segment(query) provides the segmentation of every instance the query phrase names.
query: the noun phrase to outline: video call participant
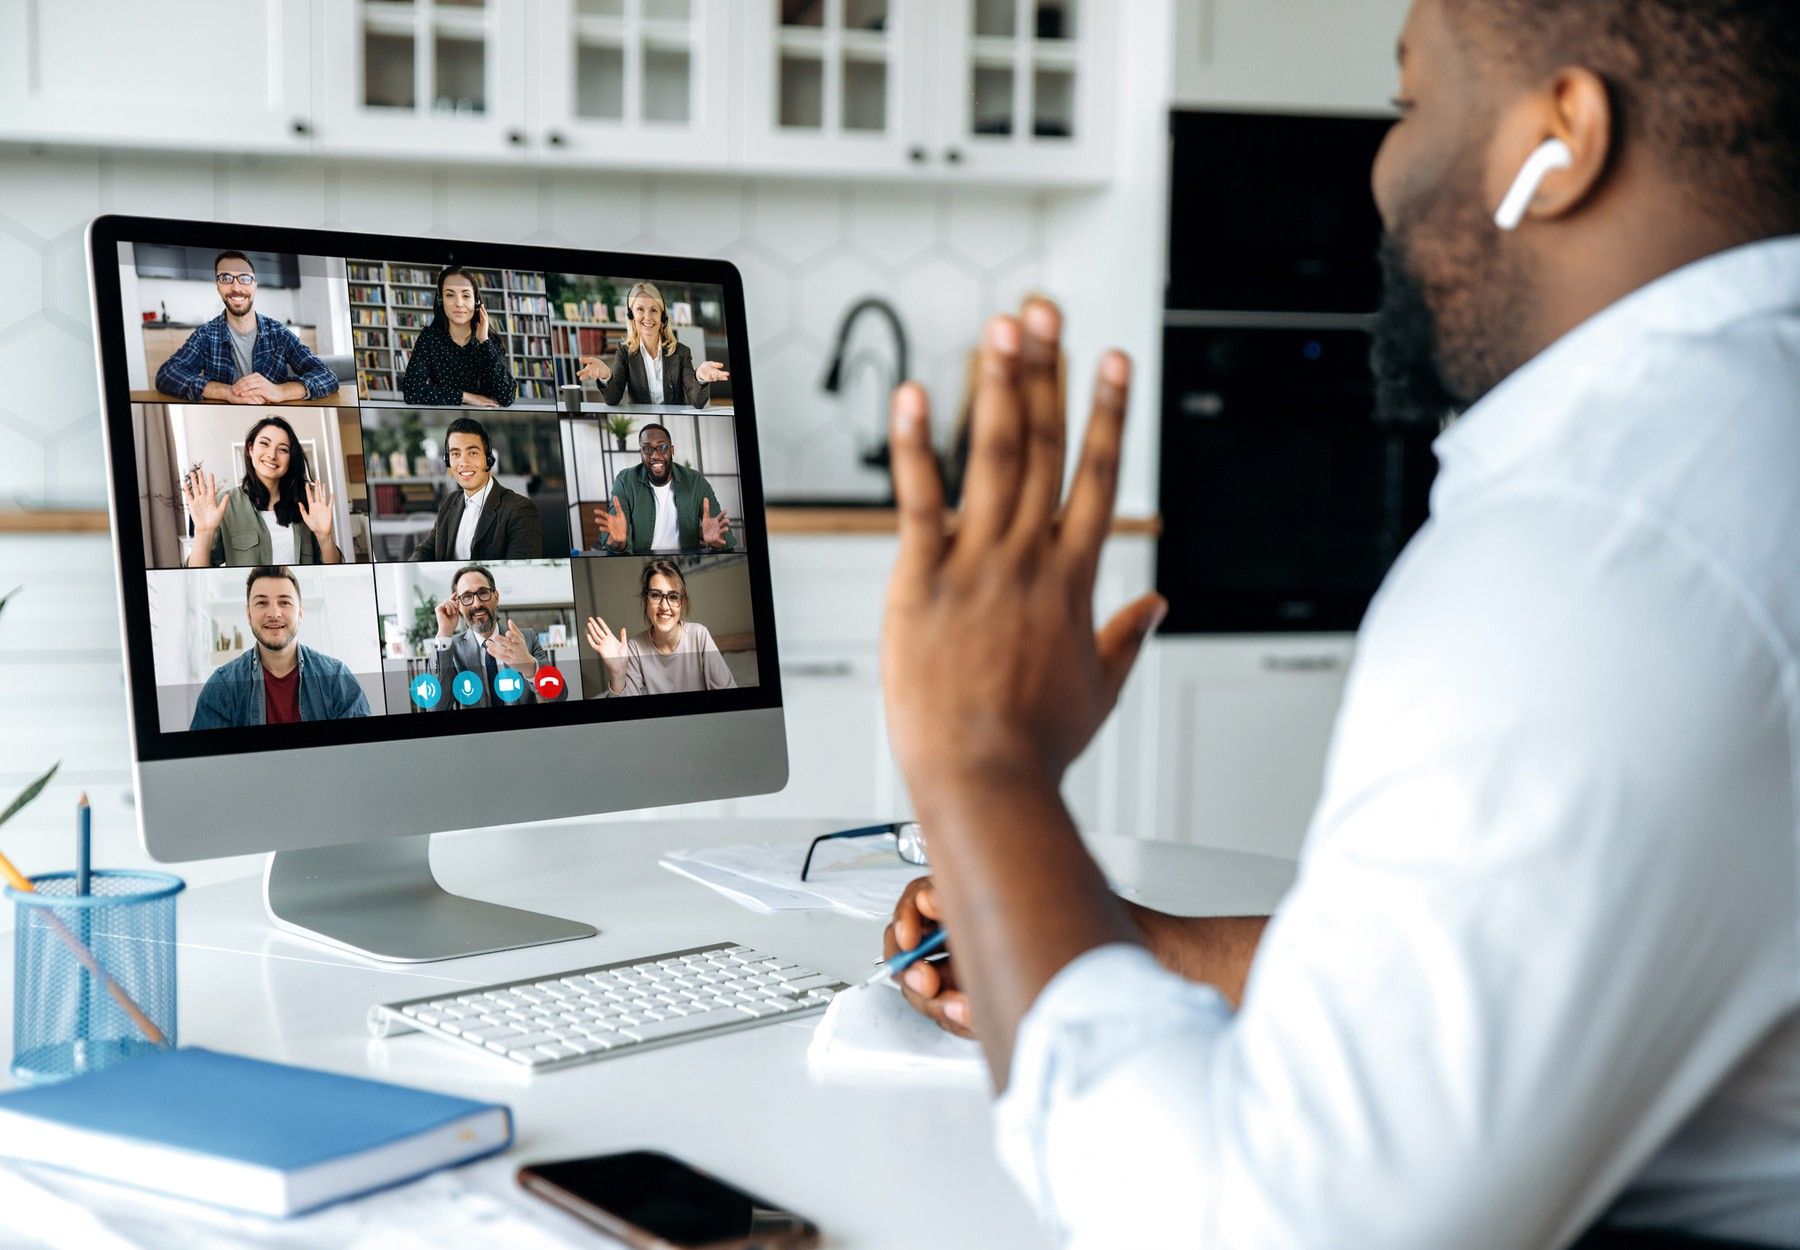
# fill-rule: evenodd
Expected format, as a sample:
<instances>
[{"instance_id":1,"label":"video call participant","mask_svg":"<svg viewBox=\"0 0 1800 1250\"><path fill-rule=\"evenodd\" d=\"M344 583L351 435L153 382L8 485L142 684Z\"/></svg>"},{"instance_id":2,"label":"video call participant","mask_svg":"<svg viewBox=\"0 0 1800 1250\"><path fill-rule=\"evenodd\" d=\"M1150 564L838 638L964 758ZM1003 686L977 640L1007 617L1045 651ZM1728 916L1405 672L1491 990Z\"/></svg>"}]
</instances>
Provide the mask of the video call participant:
<instances>
[{"instance_id":1,"label":"video call participant","mask_svg":"<svg viewBox=\"0 0 1800 1250\"><path fill-rule=\"evenodd\" d=\"M484 426L469 416L451 421L446 434L445 464L457 487L442 500L433 529L413 550L411 560L489 560L538 558L543 555L541 521L535 503L496 481L491 472L498 460Z\"/></svg>"},{"instance_id":2,"label":"video call participant","mask_svg":"<svg viewBox=\"0 0 1800 1250\"><path fill-rule=\"evenodd\" d=\"M696 370L690 349L676 339L661 292L652 283L640 282L632 287L627 300L629 318L625 341L615 350L610 363L599 357L581 357L579 379L600 381L603 402L616 405L624 401L636 404L688 405L700 409L709 403L711 382L729 380L729 373L717 361L704 361Z\"/></svg>"},{"instance_id":3,"label":"video call participant","mask_svg":"<svg viewBox=\"0 0 1800 1250\"><path fill-rule=\"evenodd\" d=\"M257 421L245 436L245 469L241 483L221 493L215 475L192 471L183 481L184 501L195 528L194 542L186 566L200 568L234 565L341 564L343 555L333 539L333 496L313 479L293 427L281 417L267 416Z\"/></svg>"},{"instance_id":4,"label":"video call participant","mask_svg":"<svg viewBox=\"0 0 1800 1250\"><path fill-rule=\"evenodd\" d=\"M225 309L219 316L197 328L157 371L156 389L187 400L249 404L273 404L329 396L339 391L340 383L333 371L281 322L253 311L257 281L253 265L242 252L224 251L214 259L215 282Z\"/></svg>"},{"instance_id":5,"label":"video call participant","mask_svg":"<svg viewBox=\"0 0 1800 1250\"><path fill-rule=\"evenodd\" d=\"M436 280L437 294L432 321L417 336L402 379L401 392L408 403L424 406L452 406L501 407L513 404L517 386L504 348L498 339L491 336L488 313L471 276L458 265L443 268Z\"/></svg>"},{"instance_id":6,"label":"video call participant","mask_svg":"<svg viewBox=\"0 0 1800 1250\"><path fill-rule=\"evenodd\" d=\"M636 554L734 550L737 544L729 519L705 476L674 461L675 448L668 430L659 424L648 424L639 432L641 464L622 470L616 477L611 498L594 512L602 549Z\"/></svg>"},{"instance_id":7,"label":"video call participant","mask_svg":"<svg viewBox=\"0 0 1800 1250\"><path fill-rule=\"evenodd\" d=\"M299 581L291 569L274 564L252 568L246 580L246 617L256 645L212 673L202 689L190 726L192 730L365 717L371 714L363 689L343 662L296 642L303 614Z\"/></svg>"},{"instance_id":8,"label":"video call participant","mask_svg":"<svg viewBox=\"0 0 1800 1250\"><path fill-rule=\"evenodd\" d=\"M589 644L603 658L609 695L659 694L735 688L736 683L706 625L684 618L690 603L683 574L672 560L653 560L646 563L641 574L639 595L642 614L650 634L629 639L623 627L614 635L601 617L590 617L585 625Z\"/></svg>"},{"instance_id":9,"label":"video call participant","mask_svg":"<svg viewBox=\"0 0 1800 1250\"><path fill-rule=\"evenodd\" d=\"M506 702L495 697L494 680L502 668L513 668L525 679L519 702L536 702L532 681L540 664L548 664L548 655L535 637L528 639L510 619L504 631L498 629L500 597L492 572L480 564L469 564L457 570L452 578L450 596L436 605L439 650L434 660L434 671L445 692L451 690L454 677L465 671L481 675L483 684L480 700L467 706L489 707ZM461 707L465 705L447 695L436 705L440 709Z\"/></svg>"}]
</instances>

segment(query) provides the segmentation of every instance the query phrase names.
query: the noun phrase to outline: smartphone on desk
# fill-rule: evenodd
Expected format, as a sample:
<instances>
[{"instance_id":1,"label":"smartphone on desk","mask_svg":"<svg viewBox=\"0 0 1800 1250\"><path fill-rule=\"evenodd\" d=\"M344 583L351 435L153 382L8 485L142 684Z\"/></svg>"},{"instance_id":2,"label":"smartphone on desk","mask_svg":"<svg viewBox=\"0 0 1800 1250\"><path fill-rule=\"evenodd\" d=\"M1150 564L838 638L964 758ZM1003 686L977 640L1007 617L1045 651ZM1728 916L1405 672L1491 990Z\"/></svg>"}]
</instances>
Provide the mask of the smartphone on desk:
<instances>
[{"instance_id":1,"label":"smartphone on desk","mask_svg":"<svg viewBox=\"0 0 1800 1250\"><path fill-rule=\"evenodd\" d=\"M528 1165L518 1171L520 1186L638 1250L808 1250L819 1243L818 1229L804 1218L742 1191L665 1154L647 1150Z\"/></svg>"}]
</instances>

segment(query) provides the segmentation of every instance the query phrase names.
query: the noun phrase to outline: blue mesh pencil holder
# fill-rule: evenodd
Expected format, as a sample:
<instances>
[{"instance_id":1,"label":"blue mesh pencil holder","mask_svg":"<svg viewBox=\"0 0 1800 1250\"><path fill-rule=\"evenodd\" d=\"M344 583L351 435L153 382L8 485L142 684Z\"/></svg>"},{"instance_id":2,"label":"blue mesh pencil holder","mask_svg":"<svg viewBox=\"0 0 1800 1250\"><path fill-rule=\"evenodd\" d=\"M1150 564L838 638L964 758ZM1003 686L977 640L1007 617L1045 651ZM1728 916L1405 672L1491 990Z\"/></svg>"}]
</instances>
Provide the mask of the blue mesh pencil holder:
<instances>
[{"instance_id":1,"label":"blue mesh pencil holder","mask_svg":"<svg viewBox=\"0 0 1800 1250\"><path fill-rule=\"evenodd\" d=\"M161 872L93 871L88 896L76 896L74 873L52 873L33 878L36 893L5 889L16 906L13 1075L22 1082L48 1082L99 1069L176 1043L176 897L186 886L180 878Z\"/></svg>"}]
</instances>

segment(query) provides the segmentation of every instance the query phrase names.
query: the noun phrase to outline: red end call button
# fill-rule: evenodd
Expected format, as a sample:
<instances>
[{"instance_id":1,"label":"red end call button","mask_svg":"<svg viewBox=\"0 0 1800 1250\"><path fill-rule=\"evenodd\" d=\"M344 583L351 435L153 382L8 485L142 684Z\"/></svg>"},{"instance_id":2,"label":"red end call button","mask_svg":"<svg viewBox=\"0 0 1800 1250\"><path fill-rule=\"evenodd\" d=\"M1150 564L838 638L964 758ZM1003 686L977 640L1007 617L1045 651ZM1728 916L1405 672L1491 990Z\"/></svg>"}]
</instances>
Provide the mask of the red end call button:
<instances>
[{"instance_id":1,"label":"red end call button","mask_svg":"<svg viewBox=\"0 0 1800 1250\"><path fill-rule=\"evenodd\" d=\"M564 680L558 669L549 665L539 665L534 678L534 687L537 697L542 700L551 700L560 698L564 694L565 688Z\"/></svg>"}]
</instances>

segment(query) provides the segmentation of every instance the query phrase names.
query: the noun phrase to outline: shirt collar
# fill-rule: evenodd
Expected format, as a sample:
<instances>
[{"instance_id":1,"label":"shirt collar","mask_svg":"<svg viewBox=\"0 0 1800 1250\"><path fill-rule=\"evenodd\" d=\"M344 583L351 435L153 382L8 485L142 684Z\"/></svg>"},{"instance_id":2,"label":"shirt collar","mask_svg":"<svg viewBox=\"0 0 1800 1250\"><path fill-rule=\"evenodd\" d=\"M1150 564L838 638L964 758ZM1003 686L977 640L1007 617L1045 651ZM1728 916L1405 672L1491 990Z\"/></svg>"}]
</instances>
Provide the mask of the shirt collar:
<instances>
[{"instance_id":1,"label":"shirt collar","mask_svg":"<svg viewBox=\"0 0 1800 1250\"><path fill-rule=\"evenodd\" d=\"M496 484L495 480L490 471L489 479L482 489L471 497L465 491L464 500L465 510L479 510L483 508Z\"/></svg>"},{"instance_id":2,"label":"shirt collar","mask_svg":"<svg viewBox=\"0 0 1800 1250\"><path fill-rule=\"evenodd\" d=\"M1734 322L1781 309L1800 309L1800 236L1790 236L1739 246L1690 263L1648 283L1583 322L1501 382L1433 442L1441 470L1432 496L1433 512L1454 495L1522 463L1534 453L1575 436L1597 393L1630 383L1629 359L1654 337L1693 338L1720 331Z\"/></svg>"}]
</instances>

